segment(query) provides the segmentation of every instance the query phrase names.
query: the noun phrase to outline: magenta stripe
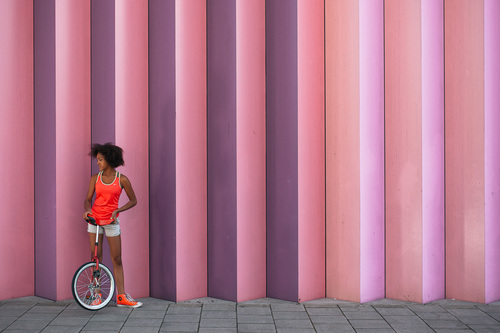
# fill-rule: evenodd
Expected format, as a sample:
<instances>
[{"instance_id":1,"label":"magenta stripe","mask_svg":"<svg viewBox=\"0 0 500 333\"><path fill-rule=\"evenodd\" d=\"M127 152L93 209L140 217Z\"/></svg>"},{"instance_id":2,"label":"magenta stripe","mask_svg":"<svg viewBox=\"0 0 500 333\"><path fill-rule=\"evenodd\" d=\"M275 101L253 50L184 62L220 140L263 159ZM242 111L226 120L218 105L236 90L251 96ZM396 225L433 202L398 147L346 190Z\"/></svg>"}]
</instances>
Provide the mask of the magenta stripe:
<instances>
[{"instance_id":1,"label":"magenta stripe","mask_svg":"<svg viewBox=\"0 0 500 333\"><path fill-rule=\"evenodd\" d=\"M46 298L55 300L57 296L56 287L57 278L54 278L56 263L56 162L56 90L55 53L56 49L55 40L55 0L40 0L34 2L34 77L35 151L35 295Z\"/></svg>"},{"instance_id":2,"label":"magenta stripe","mask_svg":"<svg viewBox=\"0 0 500 333\"><path fill-rule=\"evenodd\" d=\"M266 67L267 71L266 84L267 89L266 112L267 186L267 296L286 300L297 301L298 297L298 162L298 133L297 114L298 110L297 91L298 87L297 72L297 5L296 0L275 0L266 2Z\"/></svg>"},{"instance_id":3,"label":"magenta stripe","mask_svg":"<svg viewBox=\"0 0 500 333\"><path fill-rule=\"evenodd\" d=\"M150 270L151 296L174 301L177 299L176 278L176 261L177 257L176 246L176 152L175 148L176 134L175 114L176 110L175 83L175 0L149 0L149 114L150 118L149 131L150 161L149 165L150 193Z\"/></svg>"},{"instance_id":4,"label":"magenta stripe","mask_svg":"<svg viewBox=\"0 0 500 333\"><path fill-rule=\"evenodd\" d=\"M484 49L485 115L485 238L485 302L489 303L500 299L500 222L500 135L498 127L500 123L500 10L500 2L496 0L484 0Z\"/></svg>"},{"instance_id":5,"label":"magenta stripe","mask_svg":"<svg viewBox=\"0 0 500 333\"><path fill-rule=\"evenodd\" d=\"M208 94L207 104L207 150L207 165L208 169L207 184L208 276L208 296L237 301L237 266L236 229L237 225L236 168L236 0L207 1L207 70Z\"/></svg>"},{"instance_id":6,"label":"magenta stripe","mask_svg":"<svg viewBox=\"0 0 500 333\"><path fill-rule=\"evenodd\" d=\"M383 0L366 0L359 3L360 40L359 44L360 50L360 247L360 278L361 302L382 298L385 294L384 253L384 114L384 43Z\"/></svg>"},{"instance_id":7,"label":"magenta stripe","mask_svg":"<svg viewBox=\"0 0 500 333\"><path fill-rule=\"evenodd\" d=\"M438 1L422 0L421 4L422 54L422 225L422 265L423 275L422 299L423 303L444 298L445 292L444 231L444 42L443 3Z\"/></svg>"}]
</instances>

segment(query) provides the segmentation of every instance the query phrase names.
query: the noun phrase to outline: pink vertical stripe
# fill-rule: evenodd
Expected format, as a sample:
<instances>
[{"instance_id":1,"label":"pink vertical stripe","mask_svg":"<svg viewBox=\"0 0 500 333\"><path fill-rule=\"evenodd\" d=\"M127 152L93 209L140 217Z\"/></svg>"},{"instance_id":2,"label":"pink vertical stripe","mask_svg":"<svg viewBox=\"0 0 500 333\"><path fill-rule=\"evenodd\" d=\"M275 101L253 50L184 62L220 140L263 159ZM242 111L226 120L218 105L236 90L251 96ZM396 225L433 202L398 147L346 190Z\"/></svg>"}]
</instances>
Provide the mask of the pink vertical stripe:
<instances>
[{"instance_id":1,"label":"pink vertical stripe","mask_svg":"<svg viewBox=\"0 0 500 333\"><path fill-rule=\"evenodd\" d=\"M421 67L420 0L403 1L385 0L385 68L386 72L385 85L385 97L386 185L386 298L422 302L422 168L421 107Z\"/></svg>"},{"instance_id":2,"label":"pink vertical stripe","mask_svg":"<svg viewBox=\"0 0 500 333\"><path fill-rule=\"evenodd\" d=\"M446 112L445 133L446 207L446 297L475 302L484 302L485 280L485 228L484 145L484 62L483 26L484 14L483 1L471 0L454 0L445 2L445 108Z\"/></svg>"},{"instance_id":3,"label":"pink vertical stripe","mask_svg":"<svg viewBox=\"0 0 500 333\"><path fill-rule=\"evenodd\" d=\"M206 140L206 98L206 2L196 0L183 0L176 2L176 104L177 114L176 137L177 209L177 301L207 296L207 163Z\"/></svg>"},{"instance_id":4,"label":"pink vertical stripe","mask_svg":"<svg viewBox=\"0 0 500 333\"><path fill-rule=\"evenodd\" d=\"M359 7L360 88L360 248L360 282L361 302L364 302L384 297L384 173L384 34L383 36L384 26L383 0L360 0Z\"/></svg>"},{"instance_id":5,"label":"pink vertical stripe","mask_svg":"<svg viewBox=\"0 0 500 333\"><path fill-rule=\"evenodd\" d=\"M325 21L326 115L326 260L326 289L327 297L353 301L360 301L360 175L360 164L359 91L359 1L334 0L325 2Z\"/></svg>"},{"instance_id":6,"label":"pink vertical stripe","mask_svg":"<svg viewBox=\"0 0 500 333\"><path fill-rule=\"evenodd\" d=\"M0 209L3 218L0 222L0 227L4 236L0 246L0 261L3 267L0 271L0 300L34 295L34 226L33 222L34 210L34 182L33 87L33 0L9 0L0 2L0 44L2 48L0 55L0 153L2 159L0 166L0 173L3 177L0 192Z\"/></svg>"},{"instance_id":7,"label":"pink vertical stripe","mask_svg":"<svg viewBox=\"0 0 500 333\"><path fill-rule=\"evenodd\" d=\"M485 89L484 93L485 113L485 302L489 303L500 299L500 197L500 132L498 127L500 123L500 10L500 2L496 0L485 0L484 5L484 75Z\"/></svg>"},{"instance_id":8,"label":"pink vertical stripe","mask_svg":"<svg viewBox=\"0 0 500 333\"><path fill-rule=\"evenodd\" d=\"M56 190L57 266L55 276L57 276L57 300L71 299L72 295L68 283L72 278L77 267L87 261L89 257L88 233L86 233L86 225L81 217L83 209L82 201L88 189L90 179L74 175L89 175L91 171L88 157L90 137L90 108L91 103L90 92L90 3L85 1L71 1L57 0L55 5L56 17L56 158Z\"/></svg>"},{"instance_id":9,"label":"pink vertical stripe","mask_svg":"<svg viewBox=\"0 0 500 333\"><path fill-rule=\"evenodd\" d=\"M144 0L124 0L115 2L115 30L116 60L115 64L116 90L116 111L115 122L116 144L124 149L125 166L118 169L129 178L138 200L138 204L129 211L123 212L120 217L122 232L122 257L124 264L125 290L137 298L149 296L149 188L148 161L148 3ZM129 201L125 192L121 195L120 206Z\"/></svg>"},{"instance_id":10,"label":"pink vertical stripe","mask_svg":"<svg viewBox=\"0 0 500 333\"><path fill-rule=\"evenodd\" d=\"M298 42L298 248L298 275L299 301L304 301L325 297L325 198L324 121L324 2L320 0L297 0L298 30L297 34Z\"/></svg>"},{"instance_id":11,"label":"pink vertical stripe","mask_svg":"<svg viewBox=\"0 0 500 333\"><path fill-rule=\"evenodd\" d=\"M265 297L266 293L266 181L265 128L265 0L254 1L236 0L236 32L237 48L236 52L237 88L237 229L237 298L239 302Z\"/></svg>"},{"instance_id":12,"label":"pink vertical stripe","mask_svg":"<svg viewBox=\"0 0 500 333\"><path fill-rule=\"evenodd\" d=\"M422 273L423 277L422 286L422 299L423 303L445 298L444 283L445 279L444 228L444 68L443 3L439 1L421 0L422 72L422 219Z\"/></svg>"}]
</instances>

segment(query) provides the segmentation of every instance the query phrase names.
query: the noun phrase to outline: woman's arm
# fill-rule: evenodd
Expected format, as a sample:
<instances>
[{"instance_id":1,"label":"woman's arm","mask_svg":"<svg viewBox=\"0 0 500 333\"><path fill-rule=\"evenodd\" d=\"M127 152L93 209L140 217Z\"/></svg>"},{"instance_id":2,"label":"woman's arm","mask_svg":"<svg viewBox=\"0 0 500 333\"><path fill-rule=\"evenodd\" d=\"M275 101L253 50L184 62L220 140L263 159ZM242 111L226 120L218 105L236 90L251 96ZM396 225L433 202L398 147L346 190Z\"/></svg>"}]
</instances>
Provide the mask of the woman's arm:
<instances>
[{"instance_id":1,"label":"woman's arm","mask_svg":"<svg viewBox=\"0 0 500 333\"><path fill-rule=\"evenodd\" d=\"M129 199L129 200L126 204L114 211L112 215L112 219L115 220L118 213L125 211L133 207L137 204L137 199L135 193L129 180L126 176L122 174L120 178L120 181Z\"/></svg>"},{"instance_id":2,"label":"woman's arm","mask_svg":"<svg viewBox=\"0 0 500 333\"><path fill-rule=\"evenodd\" d=\"M97 178L97 174L96 174L91 177L91 178L88 191L86 198L84 202L84 211L85 209L84 216L83 214L85 220L87 217L91 212L91 204L92 200L95 190L95 185Z\"/></svg>"}]
</instances>

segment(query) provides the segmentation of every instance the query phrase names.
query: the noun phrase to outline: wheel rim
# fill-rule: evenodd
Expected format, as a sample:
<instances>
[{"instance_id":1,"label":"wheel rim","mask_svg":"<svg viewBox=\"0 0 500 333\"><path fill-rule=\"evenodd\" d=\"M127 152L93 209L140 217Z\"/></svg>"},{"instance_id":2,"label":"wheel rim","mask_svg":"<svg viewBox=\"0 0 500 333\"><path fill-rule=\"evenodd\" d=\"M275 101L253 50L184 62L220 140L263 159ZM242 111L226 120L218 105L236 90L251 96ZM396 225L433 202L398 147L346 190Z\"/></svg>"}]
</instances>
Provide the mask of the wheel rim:
<instances>
[{"instance_id":1,"label":"wheel rim","mask_svg":"<svg viewBox=\"0 0 500 333\"><path fill-rule=\"evenodd\" d=\"M112 298L114 291L114 280L113 276L108 268L100 263L99 267L99 271L95 271L96 264L92 262L84 265L76 272L72 282L73 295L78 304L87 309L96 310L106 306ZM94 272L100 272L98 274L94 274ZM101 301L97 300L100 296Z\"/></svg>"}]
</instances>

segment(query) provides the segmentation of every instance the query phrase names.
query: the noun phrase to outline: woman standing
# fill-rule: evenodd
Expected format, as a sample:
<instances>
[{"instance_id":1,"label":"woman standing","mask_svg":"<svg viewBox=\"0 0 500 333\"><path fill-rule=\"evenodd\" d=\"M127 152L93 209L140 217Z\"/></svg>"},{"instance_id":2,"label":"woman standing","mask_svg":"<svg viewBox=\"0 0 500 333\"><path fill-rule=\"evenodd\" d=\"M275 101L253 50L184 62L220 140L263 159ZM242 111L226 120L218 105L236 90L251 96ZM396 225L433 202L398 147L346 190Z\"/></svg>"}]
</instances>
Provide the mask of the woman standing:
<instances>
[{"instance_id":1,"label":"woman standing","mask_svg":"<svg viewBox=\"0 0 500 333\"><path fill-rule=\"evenodd\" d=\"M119 147L110 143L103 144L105 145L96 144L92 145L90 155L96 158L100 172L91 177L89 188L84 204L85 213L83 214L86 220L90 213L98 220L114 220L111 224L106 225L99 227L99 236L98 257L100 262L102 259L102 248L103 228L105 232L109 245L114 271L114 275L118 292L117 301L117 306L122 307L129 307L136 308L142 306L142 303L136 301L127 293L125 293L123 269L121 255L121 231L119 223L119 213L127 210L133 207L137 204L137 200L131 184L128 178L115 170L118 167L124 165L123 154L123 150ZM95 247L96 231L96 226L88 224L88 228L91 251L91 256L93 257ZM130 200L122 207L118 207L119 199L123 188ZM93 206L90 205L95 192L96 197ZM101 299L96 299L93 304L95 305L100 303Z\"/></svg>"}]
</instances>

